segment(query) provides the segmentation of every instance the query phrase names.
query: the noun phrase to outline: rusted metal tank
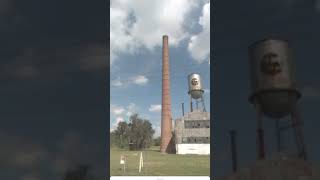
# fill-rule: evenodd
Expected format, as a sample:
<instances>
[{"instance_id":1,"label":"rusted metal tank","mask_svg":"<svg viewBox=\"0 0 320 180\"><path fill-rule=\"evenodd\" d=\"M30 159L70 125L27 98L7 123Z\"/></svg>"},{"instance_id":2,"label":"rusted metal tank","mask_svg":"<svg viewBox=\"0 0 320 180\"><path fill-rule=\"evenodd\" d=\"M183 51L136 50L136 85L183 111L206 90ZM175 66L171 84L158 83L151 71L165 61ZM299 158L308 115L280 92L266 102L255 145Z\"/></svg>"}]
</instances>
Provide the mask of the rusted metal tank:
<instances>
[{"instance_id":1,"label":"rusted metal tank","mask_svg":"<svg viewBox=\"0 0 320 180\"><path fill-rule=\"evenodd\" d=\"M268 38L255 43L249 47L249 59L251 82L251 95L249 99L251 103L259 103L264 114L273 118L280 118L286 116L291 112L301 95L297 89L296 80L294 76L293 55L292 50L289 46L288 42L284 40L275 38Z\"/></svg>"},{"instance_id":2,"label":"rusted metal tank","mask_svg":"<svg viewBox=\"0 0 320 180\"><path fill-rule=\"evenodd\" d=\"M193 73L189 75L188 78L189 89L188 93L190 94L193 99L197 99L201 98L204 91L202 85L201 78L199 74L198 74Z\"/></svg>"}]
</instances>

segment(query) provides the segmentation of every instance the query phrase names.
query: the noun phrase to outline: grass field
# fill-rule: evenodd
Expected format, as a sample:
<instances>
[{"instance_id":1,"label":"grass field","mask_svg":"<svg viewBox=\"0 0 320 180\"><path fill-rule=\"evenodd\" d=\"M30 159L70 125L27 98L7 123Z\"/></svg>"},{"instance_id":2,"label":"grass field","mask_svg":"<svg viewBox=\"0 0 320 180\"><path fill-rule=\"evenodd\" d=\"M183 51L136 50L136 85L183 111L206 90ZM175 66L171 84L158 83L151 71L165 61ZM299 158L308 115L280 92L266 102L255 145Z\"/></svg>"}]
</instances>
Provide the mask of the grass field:
<instances>
[{"instance_id":1,"label":"grass field","mask_svg":"<svg viewBox=\"0 0 320 180\"><path fill-rule=\"evenodd\" d=\"M161 154L159 151L160 147L153 147L143 151L144 166L141 173L138 172L139 166L140 151L133 151L123 150L115 148L110 148L110 170L111 176L133 176L137 175L158 176L210 176L210 156L206 155L187 155L165 154ZM127 155L127 167L126 172L123 172L122 165L120 165L120 155Z\"/></svg>"}]
</instances>

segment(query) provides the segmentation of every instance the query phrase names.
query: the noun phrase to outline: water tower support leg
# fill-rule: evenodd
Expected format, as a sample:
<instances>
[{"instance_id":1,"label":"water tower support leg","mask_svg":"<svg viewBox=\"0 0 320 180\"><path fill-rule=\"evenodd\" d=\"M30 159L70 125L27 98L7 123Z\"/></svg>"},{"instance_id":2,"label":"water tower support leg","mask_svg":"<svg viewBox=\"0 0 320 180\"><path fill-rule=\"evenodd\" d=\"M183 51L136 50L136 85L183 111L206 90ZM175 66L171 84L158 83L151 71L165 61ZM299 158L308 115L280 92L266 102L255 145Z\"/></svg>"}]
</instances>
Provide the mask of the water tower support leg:
<instances>
[{"instance_id":1,"label":"water tower support leg","mask_svg":"<svg viewBox=\"0 0 320 180\"><path fill-rule=\"evenodd\" d=\"M276 119L275 122L276 129L275 127L276 131L277 148L277 151L280 152L281 152L281 139L280 124L280 119Z\"/></svg>"},{"instance_id":2,"label":"water tower support leg","mask_svg":"<svg viewBox=\"0 0 320 180\"><path fill-rule=\"evenodd\" d=\"M203 108L203 112L206 112L206 109L204 99L202 95L201 100Z\"/></svg>"},{"instance_id":3,"label":"water tower support leg","mask_svg":"<svg viewBox=\"0 0 320 180\"><path fill-rule=\"evenodd\" d=\"M265 155L264 148L264 135L262 125L262 113L261 108L259 103L255 103L257 115L257 153L258 159L264 159Z\"/></svg>"},{"instance_id":4,"label":"water tower support leg","mask_svg":"<svg viewBox=\"0 0 320 180\"><path fill-rule=\"evenodd\" d=\"M193 106L191 94L190 96L190 112L193 112Z\"/></svg>"},{"instance_id":5,"label":"water tower support leg","mask_svg":"<svg viewBox=\"0 0 320 180\"><path fill-rule=\"evenodd\" d=\"M197 99L196 102L196 109L199 110L199 104L198 106L199 103Z\"/></svg>"},{"instance_id":6,"label":"water tower support leg","mask_svg":"<svg viewBox=\"0 0 320 180\"><path fill-rule=\"evenodd\" d=\"M306 161L307 157L305 147L303 134L303 130L302 120L300 114L300 113L297 107L295 107L295 108L291 115L292 116L292 120L294 132L296 139L297 147L298 145L299 157L300 157L304 158Z\"/></svg>"}]
</instances>

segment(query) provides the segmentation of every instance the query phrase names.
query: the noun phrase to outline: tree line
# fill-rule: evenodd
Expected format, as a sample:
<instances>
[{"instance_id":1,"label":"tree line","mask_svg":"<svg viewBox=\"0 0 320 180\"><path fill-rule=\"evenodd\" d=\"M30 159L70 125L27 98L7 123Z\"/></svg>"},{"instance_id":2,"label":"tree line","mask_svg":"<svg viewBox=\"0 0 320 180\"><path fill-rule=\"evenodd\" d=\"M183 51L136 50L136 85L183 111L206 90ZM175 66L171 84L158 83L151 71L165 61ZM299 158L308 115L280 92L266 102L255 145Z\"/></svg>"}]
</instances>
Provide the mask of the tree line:
<instances>
[{"instance_id":1,"label":"tree line","mask_svg":"<svg viewBox=\"0 0 320 180\"><path fill-rule=\"evenodd\" d=\"M113 131L110 134L110 142L111 146L115 146L121 148L127 148L131 150L139 150L143 149L148 148L152 145L160 145L160 139L158 138L154 140L153 137L155 131L152 127L152 125L149 120L143 119L136 114L133 115L129 117L129 122L119 122L117 128Z\"/></svg>"}]
</instances>

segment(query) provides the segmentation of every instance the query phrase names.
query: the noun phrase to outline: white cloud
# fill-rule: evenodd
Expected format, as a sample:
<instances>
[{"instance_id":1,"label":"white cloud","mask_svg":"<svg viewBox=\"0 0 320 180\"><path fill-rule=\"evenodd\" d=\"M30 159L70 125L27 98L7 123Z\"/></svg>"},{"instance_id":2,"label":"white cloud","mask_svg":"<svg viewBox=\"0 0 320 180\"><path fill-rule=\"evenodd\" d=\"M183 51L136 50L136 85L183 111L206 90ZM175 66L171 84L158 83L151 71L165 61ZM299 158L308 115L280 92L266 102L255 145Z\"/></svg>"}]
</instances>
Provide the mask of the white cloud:
<instances>
[{"instance_id":1,"label":"white cloud","mask_svg":"<svg viewBox=\"0 0 320 180\"><path fill-rule=\"evenodd\" d=\"M159 137L161 134L161 127L159 126L153 125L153 128L155 131L154 137Z\"/></svg>"},{"instance_id":2,"label":"white cloud","mask_svg":"<svg viewBox=\"0 0 320 180\"><path fill-rule=\"evenodd\" d=\"M113 123L110 127L110 132L111 132L117 129L117 127L120 122L124 122L124 118L120 116L118 117L116 117L116 119L115 123Z\"/></svg>"},{"instance_id":3,"label":"white cloud","mask_svg":"<svg viewBox=\"0 0 320 180\"><path fill-rule=\"evenodd\" d=\"M122 107L117 106L113 105L111 105L110 108L111 113L115 115L122 115L120 114L124 113L125 109Z\"/></svg>"},{"instance_id":4,"label":"white cloud","mask_svg":"<svg viewBox=\"0 0 320 180\"><path fill-rule=\"evenodd\" d=\"M132 46L133 41L132 37L128 34L126 32L128 28L127 23L128 19L128 12L120 8L111 6L110 9L110 28L111 26L110 33L110 64L113 64L114 59L116 59L118 51L119 52L125 51L128 47Z\"/></svg>"},{"instance_id":5,"label":"white cloud","mask_svg":"<svg viewBox=\"0 0 320 180\"><path fill-rule=\"evenodd\" d=\"M123 118L118 116L120 116L120 115L124 114L126 110L125 109L124 107L111 104L110 107L110 111L112 115L117 116L116 121L112 125L110 120L110 131L111 132L116 129L117 125L120 121L123 121Z\"/></svg>"},{"instance_id":6,"label":"white cloud","mask_svg":"<svg viewBox=\"0 0 320 180\"><path fill-rule=\"evenodd\" d=\"M149 109L150 112L160 112L161 110L161 104L156 104L158 105L151 105Z\"/></svg>"},{"instance_id":7,"label":"white cloud","mask_svg":"<svg viewBox=\"0 0 320 180\"><path fill-rule=\"evenodd\" d=\"M132 115L137 112L136 109L137 111L137 107L134 103L130 103L127 108L127 113L126 114L128 117Z\"/></svg>"},{"instance_id":8,"label":"white cloud","mask_svg":"<svg viewBox=\"0 0 320 180\"><path fill-rule=\"evenodd\" d=\"M144 76L140 75L133 78L133 83L137 84L138 85L142 85L147 83L148 81L148 79Z\"/></svg>"},{"instance_id":9,"label":"white cloud","mask_svg":"<svg viewBox=\"0 0 320 180\"><path fill-rule=\"evenodd\" d=\"M125 119L121 116L124 115L125 115L129 117L130 116L135 113L136 113L138 108L136 104L131 102L127 107L125 107L117 105L111 104L110 106L110 110L111 114L115 116L116 117L116 121L115 125L119 123L118 122L122 121Z\"/></svg>"},{"instance_id":10,"label":"white cloud","mask_svg":"<svg viewBox=\"0 0 320 180\"><path fill-rule=\"evenodd\" d=\"M142 75L139 75L132 77L126 80L121 80L119 76L118 78L111 81L111 86L116 87L120 87L127 86L133 84L140 85L144 85L148 83L149 81L149 80L146 76Z\"/></svg>"},{"instance_id":11,"label":"white cloud","mask_svg":"<svg viewBox=\"0 0 320 180\"><path fill-rule=\"evenodd\" d=\"M118 117L116 118L114 123L110 125L110 132L111 132L117 129L117 127L120 122L124 122L124 119L122 117Z\"/></svg>"},{"instance_id":12,"label":"white cloud","mask_svg":"<svg viewBox=\"0 0 320 180\"><path fill-rule=\"evenodd\" d=\"M125 120L121 117L117 117L116 119L116 123L118 126L119 123L124 121Z\"/></svg>"},{"instance_id":13,"label":"white cloud","mask_svg":"<svg viewBox=\"0 0 320 180\"><path fill-rule=\"evenodd\" d=\"M199 19L199 23L202 27L202 31L198 34L191 37L188 45L188 49L192 57L199 63L201 63L205 61L209 61L210 49L210 1L203 6L202 12L202 16Z\"/></svg>"},{"instance_id":14,"label":"white cloud","mask_svg":"<svg viewBox=\"0 0 320 180\"><path fill-rule=\"evenodd\" d=\"M122 86L123 84L121 80L120 81L120 76L119 78L111 81L111 86L118 87Z\"/></svg>"},{"instance_id":15,"label":"white cloud","mask_svg":"<svg viewBox=\"0 0 320 180\"><path fill-rule=\"evenodd\" d=\"M186 20L192 9L197 6L203 1L191 0L179 0L175 1L169 0L158 0L154 1L146 0L135 1L125 0L111 0L110 15L110 23L111 27L110 32L110 45L111 65L120 53L136 53L141 48L152 50L157 46L161 45L162 41L162 36L166 33L169 37L169 41L170 45L177 45L184 39L189 37L189 34L185 27Z\"/></svg>"},{"instance_id":16,"label":"white cloud","mask_svg":"<svg viewBox=\"0 0 320 180\"><path fill-rule=\"evenodd\" d=\"M117 127L119 122L124 122L125 120L126 119L122 116L126 116L129 117L137 112L138 107L137 106L135 103L129 103L129 104L125 109L124 107L111 104L111 112L114 116L110 121L110 132L114 131Z\"/></svg>"},{"instance_id":17,"label":"white cloud","mask_svg":"<svg viewBox=\"0 0 320 180\"><path fill-rule=\"evenodd\" d=\"M129 117L130 116L134 113L131 112L127 112L126 115L127 116Z\"/></svg>"}]
</instances>

